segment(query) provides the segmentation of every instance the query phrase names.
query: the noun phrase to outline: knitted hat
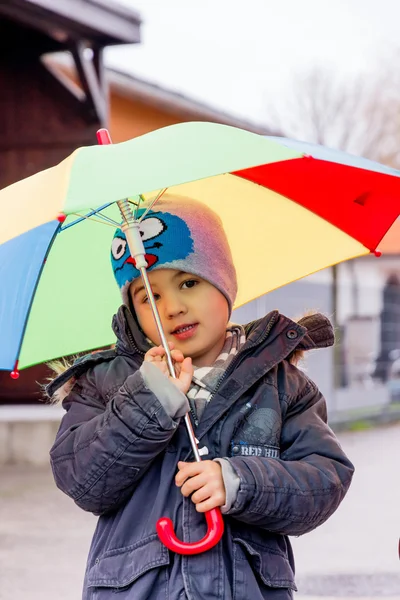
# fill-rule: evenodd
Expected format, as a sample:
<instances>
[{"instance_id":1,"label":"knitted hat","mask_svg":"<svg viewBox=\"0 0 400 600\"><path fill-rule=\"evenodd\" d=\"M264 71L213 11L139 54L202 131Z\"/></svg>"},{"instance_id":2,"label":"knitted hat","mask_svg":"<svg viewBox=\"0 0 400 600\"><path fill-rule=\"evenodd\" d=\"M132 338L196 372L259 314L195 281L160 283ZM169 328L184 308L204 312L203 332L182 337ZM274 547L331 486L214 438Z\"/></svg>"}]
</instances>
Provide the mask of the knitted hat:
<instances>
[{"instance_id":1,"label":"knitted hat","mask_svg":"<svg viewBox=\"0 0 400 600\"><path fill-rule=\"evenodd\" d=\"M209 282L214 286L226 297L231 312L237 293L236 273L227 239L219 216L205 205L192 199L164 194L162 198L146 216L141 223L140 231L146 252L145 256L149 271L160 269L174 269L196 275ZM111 260L115 278L121 291L123 303L129 306L128 290L131 283L141 275L131 257L124 233L117 228L112 244ZM144 213L145 208L139 210L139 217Z\"/></svg>"}]
</instances>

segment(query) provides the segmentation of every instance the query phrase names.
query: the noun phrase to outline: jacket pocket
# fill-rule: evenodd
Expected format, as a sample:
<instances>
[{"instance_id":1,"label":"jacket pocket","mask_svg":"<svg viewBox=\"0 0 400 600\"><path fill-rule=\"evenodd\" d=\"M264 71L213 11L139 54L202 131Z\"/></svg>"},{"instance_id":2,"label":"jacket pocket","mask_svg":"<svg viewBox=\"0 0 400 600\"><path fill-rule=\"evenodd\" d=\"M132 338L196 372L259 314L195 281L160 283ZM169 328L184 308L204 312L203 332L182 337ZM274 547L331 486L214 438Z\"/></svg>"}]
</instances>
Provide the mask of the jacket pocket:
<instances>
[{"instance_id":1,"label":"jacket pocket","mask_svg":"<svg viewBox=\"0 0 400 600\"><path fill-rule=\"evenodd\" d=\"M167 586L167 578L166 569L159 568L169 564L169 555L168 550L159 540L156 533L130 546L109 550L97 558L94 565L88 571L85 584L92 592L91 598L104 597L93 593L95 589L107 588L110 593L110 588L115 592L121 592L131 588L136 581L138 588L138 596L147 589L151 590L154 586L155 598L161 592L161 588ZM149 576L143 577L146 573Z\"/></svg>"},{"instance_id":2,"label":"jacket pocket","mask_svg":"<svg viewBox=\"0 0 400 600\"><path fill-rule=\"evenodd\" d=\"M292 598L291 591L297 591L294 579L294 573L286 555L280 552L275 548L259 545L252 540L250 541L243 538L234 537L234 600L238 600L245 597L260 598L270 598L271 589L279 589L288 591L288 596L279 596L279 598Z\"/></svg>"}]
</instances>

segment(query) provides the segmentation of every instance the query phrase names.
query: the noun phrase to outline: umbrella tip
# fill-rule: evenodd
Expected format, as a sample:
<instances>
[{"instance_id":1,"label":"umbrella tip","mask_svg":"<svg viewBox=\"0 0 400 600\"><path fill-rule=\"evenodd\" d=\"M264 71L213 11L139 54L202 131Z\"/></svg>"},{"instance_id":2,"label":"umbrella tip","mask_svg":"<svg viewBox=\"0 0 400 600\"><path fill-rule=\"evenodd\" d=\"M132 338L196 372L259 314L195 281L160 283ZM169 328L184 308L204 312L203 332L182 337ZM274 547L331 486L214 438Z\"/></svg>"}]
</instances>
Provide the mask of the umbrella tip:
<instances>
[{"instance_id":1,"label":"umbrella tip","mask_svg":"<svg viewBox=\"0 0 400 600\"><path fill-rule=\"evenodd\" d=\"M378 250L374 250L373 253L376 256L374 257L378 257L378 258L382 256L382 252Z\"/></svg>"},{"instance_id":2,"label":"umbrella tip","mask_svg":"<svg viewBox=\"0 0 400 600\"><path fill-rule=\"evenodd\" d=\"M10 377L15 380L19 378L20 374L18 370L18 361L19 363L18 359L15 363L13 370L10 374Z\"/></svg>"},{"instance_id":3,"label":"umbrella tip","mask_svg":"<svg viewBox=\"0 0 400 600\"><path fill-rule=\"evenodd\" d=\"M103 145L107 145L112 143L110 134L108 130L104 128L100 128L96 133L98 144Z\"/></svg>"},{"instance_id":4,"label":"umbrella tip","mask_svg":"<svg viewBox=\"0 0 400 600\"><path fill-rule=\"evenodd\" d=\"M62 225L66 219L66 215L62 213L59 213L57 217L57 219Z\"/></svg>"}]
</instances>

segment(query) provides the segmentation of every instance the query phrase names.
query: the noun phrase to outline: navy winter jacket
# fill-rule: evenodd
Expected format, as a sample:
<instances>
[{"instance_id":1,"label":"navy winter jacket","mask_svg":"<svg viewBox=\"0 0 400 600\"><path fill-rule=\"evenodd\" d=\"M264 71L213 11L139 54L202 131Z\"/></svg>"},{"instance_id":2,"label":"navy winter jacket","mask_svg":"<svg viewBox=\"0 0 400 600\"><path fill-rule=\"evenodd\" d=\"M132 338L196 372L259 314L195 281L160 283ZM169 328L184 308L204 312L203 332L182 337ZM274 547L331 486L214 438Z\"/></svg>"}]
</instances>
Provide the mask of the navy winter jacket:
<instances>
[{"instance_id":1,"label":"navy winter jacket","mask_svg":"<svg viewBox=\"0 0 400 600\"><path fill-rule=\"evenodd\" d=\"M332 345L333 335L329 321L320 314L307 318L300 325L274 311L261 320L246 326L247 341L230 366L205 411L195 432L201 447L206 446L210 452L206 458L227 457L241 481L236 501L224 517L225 531L222 541L210 551L194 556L185 557L171 553L157 539L155 524L162 515L173 519L178 537L187 542L199 540L206 531L204 515L197 513L190 498L184 498L174 482L178 460L191 461L193 457L183 421L170 419L157 398L145 385L139 370L148 346L128 308L123 305L112 322L118 341L115 349L85 357L51 383L47 391L52 395L68 383L71 389L62 403L66 411L51 452L51 463L57 486L72 498L78 506L99 516L88 559L83 592L83 600L164 600L168 599L213 600L220 598L227 600L289 600L295 588L293 555L288 537L307 533L323 523L333 514L346 494L354 470L328 425L325 400L313 382L290 361L295 351Z\"/></svg>"}]
</instances>

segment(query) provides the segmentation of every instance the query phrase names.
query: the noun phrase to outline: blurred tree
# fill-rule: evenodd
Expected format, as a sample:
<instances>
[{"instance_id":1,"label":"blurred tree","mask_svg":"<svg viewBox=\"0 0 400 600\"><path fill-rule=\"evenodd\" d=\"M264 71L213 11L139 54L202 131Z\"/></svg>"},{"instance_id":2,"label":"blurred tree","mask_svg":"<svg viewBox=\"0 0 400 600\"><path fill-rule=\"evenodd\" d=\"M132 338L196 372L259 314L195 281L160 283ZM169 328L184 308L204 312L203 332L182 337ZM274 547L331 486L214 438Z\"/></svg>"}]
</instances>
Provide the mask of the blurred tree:
<instances>
[{"instance_id":1,"label":"blurred tree","mask_svg":"<svg viewBox=\"0 0 400 600\"><path fill-rule=\"evenodd\" d=\"M351 79L340 78L336 72L317 66L294 77L288 99L277 106L269 106L269 122L274 130L278 129L285 136L320 144L345 151L400 168L400 86L392 65L397 63L393 60L384 63L367 73L361 74Z\"/></svg>"}]
</instances>

